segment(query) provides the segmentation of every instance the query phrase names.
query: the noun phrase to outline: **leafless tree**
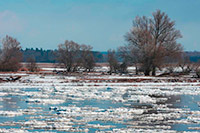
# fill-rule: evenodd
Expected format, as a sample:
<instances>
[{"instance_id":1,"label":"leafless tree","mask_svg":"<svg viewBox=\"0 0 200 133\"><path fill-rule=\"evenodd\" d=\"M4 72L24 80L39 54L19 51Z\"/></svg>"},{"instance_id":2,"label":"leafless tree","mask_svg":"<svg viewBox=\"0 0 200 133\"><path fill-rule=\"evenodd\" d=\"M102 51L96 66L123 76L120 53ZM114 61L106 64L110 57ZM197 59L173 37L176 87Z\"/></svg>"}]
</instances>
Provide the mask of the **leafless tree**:
<instances>
[{"instance_id":1,"label":"leafless tree","mask_svg":"<svg viewBox=\"0 0 200 133\"><path fill-rule=\"evenodd\" d=\"M119 61L118 63L117 59L115 50L110 50L112 49L108 50L108 61L110 69L109 73L112 74L113 72L116 73L118 71L120 63L119 65Z\"/></svg>"},{"instance_id":2,"label":"leafless tree","mask_svg":"<svg viewBox=\"0 0 200 133\"><path fill-rule=\"evenodd\" d=\"M38 65L36 63L35 58L31 57L27 59L27 65L26 66L29 71L33 72L38 71Z\"/></svg>"},{"instance_id":3,"label":"leafless tree","mask_svg":"<svg viewBox=\"0 0 200 133\"><path fill-rule=\"evenodd\" d=\"M191 71L192 69L193 63L190 61L189 56L185 55L185 53L182 53L182 54L178 62L178 66L181 68L183 73L187 73Z\"/></svg>"},{"instance_id":4,"label":"leafless tree","mask_svg":"<svg viewBox=\"0 0 200 133\"><path fill-rule=\"evenodd\" d=\"M91 69L93 69L95 65L95 60L93 54L91 50L92 50L92 47L89 45L82 45L80 46L81 52L81 61L82 67L86 70L84 71L89 71L90 73Z\"/></svg>"},{"instance_id":5,"label":"leafless tree","mask_svg":"<svg viewBox=\"0 0 200 133\"><path fill-rule=\"evenodd\" d=\"M133 28L125 35L125 39L129 42L129 45L133 45L138 52L140 56L139 61L141 64L141 68L143 71L145 75L150 75L150 72L152 72L152 76L156 74L156 68L160 67L163 63L164 62L164 58L168 56L174 56L182 51L182 49L181 45L177 43L177 39L181 38L182 37L180 31L175 29L175 22L170 20L170 19L167 14L164 13L159 10L157 10L157 11L153 13L153 18L148 18L144 16L142 17L136 17L134 21L133 22Z\"/></svg>"},{"instance_id":6,"label":"leafless tree","mask_svg":"<svg viewBox=\"0 0 200 133\"><path fill-rule=\"evenodd\" d=\"M58 58L59 62L63 64L67 71L68 72L73 72L77 70L80 62L80 45L72 41L70 41L66 40L64 44L62 44L58 45L58 54L59 52Z\"/></svg>"},{"instance_id":7,"label":"leafless tree","mask_svg":"<svg viewBox=\"0 0 200 133\"><path fill-rule=\"evenodd\" d=\"M21 47L19 42L14 38L11 37L7 35L6 37L2 39L2 47L0 55L0 70L3 71L17 71L21 66L20 62L22 59Z\"/></svg>"},{"instance_id":8,"label":"leafless tree","mask_svg":"<svg viewBox=\"0 0 200 133\"><path fill-rule=\"evenodd\" d=\"M128 66L126 67L134 65L135 67L136 76L138 73L138 67L139 59L138 61L139 57L140 57L138 52L136 48L135 50L135 46L134 48L133 45L124 45L126 46L122 46L118 48L118 52L120 57L122 58L123 62L124 63Z\"/></svg>"}]
</instances>

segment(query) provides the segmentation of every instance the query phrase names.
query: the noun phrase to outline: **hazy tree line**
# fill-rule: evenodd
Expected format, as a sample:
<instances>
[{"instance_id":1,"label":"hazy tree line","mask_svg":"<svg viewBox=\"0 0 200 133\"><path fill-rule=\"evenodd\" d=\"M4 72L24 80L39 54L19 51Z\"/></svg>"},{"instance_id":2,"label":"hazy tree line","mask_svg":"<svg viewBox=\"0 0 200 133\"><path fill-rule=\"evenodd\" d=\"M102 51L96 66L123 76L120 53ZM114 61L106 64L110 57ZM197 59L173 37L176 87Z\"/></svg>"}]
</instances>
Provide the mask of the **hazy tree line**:
<instances>
[{"instance_id":1,"label":"hazy tree line","mask_svg":"<svg viewBox=\"0 0 200 133\"><path fill-rule=\"evenodd\" d=\"M45 50L41 48L40 49L38 48L26 48L25 50L21 49L21 51L23 55L23 60L21 61L26 62L27 62L27 61L30 57L35 59L36 62L45 63L58 63L58 61L56 55L58 55L58 51L59 52L56 48L56 50ZM106 53L102 52L94 51L92 51L92 55L93 54L95 58L95 62L105 62L107 61L107 57Z\"/></svg>"},{"instance_id":2,"label":"hazy tree line","mask_svg":"<svg viewBox=\"0 0 200 133\"><path fill-rule=\"evenodd\" d=\"M23 57L22 62L27 62L30 57L32 57L34 58L36 62L43 63L54 63L58 62L55 55L57 54L54 54L58 52L58 50L45 50L41 48L27 48L25 49L21 49L21 50ZM92 51L93 54L95 58L95 62L100 63L104 63L108 62L108 52L109 51L103 52ZM188 52L184 52L185 56L189 56L188 57L191 62L198 62L198 61L200 58L200 52L194 51L195 52L190 51L192 52L186 51ZM119 52L120 50L116 50L116 58L118 62L122 62L123 59L121 57ZM121 47L119 48L121 49Z\"/></svg>"},{"instance_id":3,"label":"hazy tree line","mask_svg":"<svg viewBox=\"0 0 200 133\"><path fill-rule=\"evenodd\" d=\"M95 62L103 62L107 61L109 65L109 74L116 73L128 73L127 69L130 65L135 67L135 74L143 73L145 75L156 75L156 71L165 68L168 73L173 73L175 68L180 67L184 73L188 73L192 71L196 71L198 76L200 76L199 66L198 63L191 62L190 58L183 51L182 45L178 43L177 40L182 37L180 31L175 28L175 22L170 19L167 14L158 10L153 13L151 18L144 16L140 17L138 16L133 20L133 24L131 30L125 34L126 45L120 47L116 50L108 50L106 54L98 52L93 52L91 45L79 44L73 41L66 40L63 44L59 44L57 50L46 50L35 48L22 50L19 42L14 38L7 36L2 39L2 46L0 50L0 71L17 71L21 66L20 62L22 61L27 62L27 68L31 71L37 71L37 66L36 62L44 62L59 63L62 67L66 68L66 72L75 72L80 70L88 72L92 71L95 66Z\"/></svg>"},{"instance_id":4,"label":"hazy tree line","mask_svg":"<svg viewBox=\"0 0 200 133\"><path fill-rule=\"evenodd\" d=\"M26 48L25 50L21 49L21 51L23 55L23 60L21 61L26 62L31 58L35 58L33 59L37 62L41 62L46 63L44 62L48 63L46 62L50 63L54 63L56 62L56 58L55 56L56 50L43 50L41 47L40 49L38 48L32 49L34 48Z\"/></svg>"}]
</instances>

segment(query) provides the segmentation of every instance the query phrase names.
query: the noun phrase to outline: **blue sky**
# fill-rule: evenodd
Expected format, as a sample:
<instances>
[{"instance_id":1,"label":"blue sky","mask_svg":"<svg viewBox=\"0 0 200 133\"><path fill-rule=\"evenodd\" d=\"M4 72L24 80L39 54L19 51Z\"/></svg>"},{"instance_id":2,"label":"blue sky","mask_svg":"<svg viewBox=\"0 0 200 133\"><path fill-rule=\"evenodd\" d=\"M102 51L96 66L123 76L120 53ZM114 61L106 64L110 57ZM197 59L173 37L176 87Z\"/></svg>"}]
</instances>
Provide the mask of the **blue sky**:
<instances>
[{"instance_id":1,"label":"blue sky","mask_svg":"<svg viewBox=\"0 0 200 133\"><path fill-rule=\"evenodd\" d=\"M81 44L87 44L93 46L94 50L105 51L111 48L114 49L125 44L124 35L131 28L133 19L138 15L140 16L144 15L150 17L152 13L158 9L167 13L171 19L176 21L176 28L180 30L183 36L184 37L178 41L184 46L184 50L194 51L195 50L200 51L200 0L0 0L0 40L7 34L16 38L21 44L22 48L30 47L48 49L56 49L58 45L66 40L72 40Z\"/></svg>"}]
</instances>

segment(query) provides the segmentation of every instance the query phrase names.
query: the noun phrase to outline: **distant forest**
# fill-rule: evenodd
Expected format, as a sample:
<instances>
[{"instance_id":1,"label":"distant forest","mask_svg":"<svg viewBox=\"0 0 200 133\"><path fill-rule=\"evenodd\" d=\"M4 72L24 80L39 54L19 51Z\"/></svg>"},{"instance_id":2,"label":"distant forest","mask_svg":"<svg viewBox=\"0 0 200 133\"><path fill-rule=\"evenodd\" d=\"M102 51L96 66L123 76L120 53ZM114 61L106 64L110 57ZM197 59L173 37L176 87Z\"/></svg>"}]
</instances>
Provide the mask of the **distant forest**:
<instances>
[{"instance_id":1,"label":"distant forest","mask_svg":"<svg viewBox=\"0 0 200 133\"><path fill-rule=\"evenodd\" d=\"M33 58L37 61L35 62L48 63L56 63L57 61L57 52L59 51L55 50L45 50L41 48L40 49L38 48L26 48L25 50L21 50L23 54L23 62L26 62L29 58ZM103 52L93 51L93 54L95 58L95 61L100 63L105 62L107 62L107 52ZM187 57L188 55L190 59L190 61L194 62L198 62L196 61L200 60L200 52L195 51L193 52L186 51L185 53ZM118 58L119 61L122 59Z\"/></svg>"},{"instance_id":2,"label":"distant forest","mask_svg":"<svg viewBox=\"0 0 200 133\"><path fill-rule=\"evenodd\" d=\"M191 62L198 62L200 59L200 52L196 51L191 52L187 51L185 52L186 56L188 56L189 57Z\"/></svg>"},{"instance_id":3,"label":"distant forest","mask_svg":"<svg viewBox=\"0 0 200 133\"><path fill-rule=\"evenodd\" d=\"M57 50L45 50L41 48L40 49L38 48L26 48L25 50L21 50L23 54L23 62L27 62L29 58L34 58L36 62L47 63L55 63L57 62L57 58L58 52ZM107 52L100 52L94 51L92 52L95 58L95 62L107 62Z\"/></svg>"}]
</instances>

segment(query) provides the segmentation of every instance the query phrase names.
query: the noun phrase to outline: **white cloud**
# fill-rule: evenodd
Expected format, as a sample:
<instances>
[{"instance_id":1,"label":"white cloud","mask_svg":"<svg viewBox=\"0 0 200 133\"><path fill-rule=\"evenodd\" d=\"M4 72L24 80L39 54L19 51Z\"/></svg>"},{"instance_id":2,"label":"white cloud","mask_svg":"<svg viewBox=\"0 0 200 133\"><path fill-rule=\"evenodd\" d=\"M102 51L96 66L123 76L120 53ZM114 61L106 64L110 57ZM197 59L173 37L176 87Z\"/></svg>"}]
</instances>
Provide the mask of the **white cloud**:
<instances>
[{"instance_id":1,"label":"white cloud","mask_svg":"<svg viewBox=\"0 0 200 133\"><path fill-rule=\"evenodd\" d=\"M7 10L0 12L0 32L1 36L3 33L3 35L8 34L13 34L21 32L23 28L23 26L22 22L19 18L14 12Z\"/></svg>"}]
</instances>

